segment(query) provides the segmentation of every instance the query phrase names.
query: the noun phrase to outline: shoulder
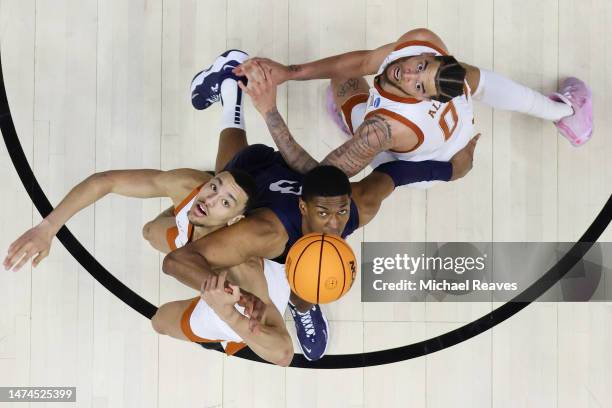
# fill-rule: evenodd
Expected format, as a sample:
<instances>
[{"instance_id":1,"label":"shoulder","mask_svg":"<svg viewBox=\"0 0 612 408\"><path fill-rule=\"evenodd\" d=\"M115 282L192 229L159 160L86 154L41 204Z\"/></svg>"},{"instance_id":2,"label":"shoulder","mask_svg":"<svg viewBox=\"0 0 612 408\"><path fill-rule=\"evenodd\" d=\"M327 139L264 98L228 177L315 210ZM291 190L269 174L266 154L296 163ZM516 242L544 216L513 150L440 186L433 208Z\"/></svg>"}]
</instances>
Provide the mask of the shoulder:
<instances>
[{"instance_id":1,"label":"shoulder","mask_svg":"<svg viewBox=\"0 0 612 408\"><path fill-rule=\"evenodd\" d=\"M185 168L162 171L157 177L156 182L160 184L167 192L168 197L173 201L174 205L177 205L183 201L194 189L210 180L213 176L206 172L198 170Z\"/></svg>"}]
</instances>

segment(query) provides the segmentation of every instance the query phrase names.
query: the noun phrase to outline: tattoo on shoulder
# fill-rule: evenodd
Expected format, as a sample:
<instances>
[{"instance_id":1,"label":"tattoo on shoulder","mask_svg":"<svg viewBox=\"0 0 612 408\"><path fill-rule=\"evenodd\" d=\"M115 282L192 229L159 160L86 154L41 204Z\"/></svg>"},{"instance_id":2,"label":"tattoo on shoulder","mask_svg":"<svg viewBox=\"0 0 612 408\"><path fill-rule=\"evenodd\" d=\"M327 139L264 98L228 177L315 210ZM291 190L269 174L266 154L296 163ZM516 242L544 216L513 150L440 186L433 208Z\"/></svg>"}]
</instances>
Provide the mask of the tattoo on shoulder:
<instances>
[{"instance_id":1,"label":"tattoo on shoulder","mask_svg":"<svg viewBox=\"0 0 612 408\"><path fill-rule=\"evenodd\" d=\"M337 96L340 97L344 97L350 91L356 91L359 87L359 83L358 79L354 78L351 78L346 81L342 83L339 87L337 91Z\"/></svg>"}]
</instances>

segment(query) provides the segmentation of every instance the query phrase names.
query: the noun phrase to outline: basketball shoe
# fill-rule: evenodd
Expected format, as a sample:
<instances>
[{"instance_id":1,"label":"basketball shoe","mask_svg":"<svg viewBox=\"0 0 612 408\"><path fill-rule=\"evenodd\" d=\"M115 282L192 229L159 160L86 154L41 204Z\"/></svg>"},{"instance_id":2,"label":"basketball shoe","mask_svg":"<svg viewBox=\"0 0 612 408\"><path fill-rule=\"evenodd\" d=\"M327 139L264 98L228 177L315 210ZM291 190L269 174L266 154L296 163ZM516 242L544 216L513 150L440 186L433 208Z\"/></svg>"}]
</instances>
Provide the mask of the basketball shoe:
<instances>
[{"instance_id":1,"label":"basketball shoe","mask_svg":"<svg viewBox=\"0 0 612 408\"><path fill-rule=\"evenodd\" d=\"M300 346L306 359L312 361L322 358L325 353L329 339L328 335L329 331L328 323L319 305L313 305L311 309L306 312L302 313L290 302L288 306L294 321Z\"/></svg>"},{"instance_id":2,"label":"basketball shoe","mask_svg":"<svg viewBox=\"0 0 612 408\"><path fill-rule=\"evenodd\" d=\"M193 79L191 85L191 101L195 109L201 110L205 109L221 99L221 85L224 80L230 78L237 81L240 80L246 85L247 81L245 77L239 77L232 73L232 70L243 62L248 58L248 54L239 50L228 50L215 59L212 65L208 68L198 73Z\"/></svg>"},{"instance_id":3,"label":"basketball shoe","mask_svg":"<svg viewBox=\"0 0 612 408\"><path fill-rule=\"evenodd\" d=\"M593 127L592 98L591 91L584 82L576 78L570 77L563 81L559 91L549 96L550 99L563 102L571 106L574 110L574 114L563 118L554 123L560 133L574 146L579 146L585 143L591 138Z\"/></svg>"}]
</instances>

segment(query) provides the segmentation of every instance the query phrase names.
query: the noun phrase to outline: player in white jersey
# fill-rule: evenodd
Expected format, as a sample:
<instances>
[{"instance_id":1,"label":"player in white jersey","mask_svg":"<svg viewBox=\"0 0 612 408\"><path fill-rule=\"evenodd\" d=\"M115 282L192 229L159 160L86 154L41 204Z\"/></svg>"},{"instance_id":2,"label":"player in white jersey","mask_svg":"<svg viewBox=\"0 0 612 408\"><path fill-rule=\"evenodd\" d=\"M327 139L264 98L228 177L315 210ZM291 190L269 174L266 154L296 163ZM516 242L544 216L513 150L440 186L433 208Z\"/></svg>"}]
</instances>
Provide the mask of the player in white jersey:
<instances>
[{"instance_id":1,"label":"player in white jersey","mask_svg":"<svg viewBox=\"0 0 612 408\"><path fill-rule=\"evenodd\" d=\"M108 171L93 174L73 188L57 207L35 227L25 232L10 246L3 264L6 269L19 270L29 259L35 267L49 254L53 237L72 216L110 193L139 198L167 197L174 205L143 227L143 236L159 251L167 253L224 227L240 221L256 191L255 181L246 173L236 169L222 170L234 155L247 145L241 106L241 93L235 79L220 82L224 111L215 174L192 169L181 169L166 171L153 169ZM230 355L247 346L264 359L279 365L289 365L293 356L293 346L282 316L287 306L290 292L283 265L253 256L242 264L209 274L201 288L201 297L171 302L161 305L152 320L155 331L180 339L200 343L220 343L226 353ZM226 64L232 61L221 56Z\"/></svg>"},{"instance_id":2,"label":"player in white jersey","mask_svg":"<svg viewBox=\"0 0 612 408\"><path fill-rule=\"evenodd\" d=\"M251 82L270 80L278 84L290 79L301 80L320 78L331 78L332 98L328 104L333 112L340 113L346 123L346 131L354 137L329 154L321 163L335 165L351 176L373 161L377 164L394 159L419 161L428 159L445 160L467 143L473 135L474 124L472 98L496 108L521 112L554 122L560 133L576 146L583 144L590 138L592 131L592 109L590 92L584 83L574 78L564 81L560 91L548 97L493 72L458 62L451 56L442 40L434 33L426 29L416 29L406 33L395 42L370 51L356 51L300 65L286 66L265 58L253 58L234 70L237 75L248 75ZM274 139L287 162L301 173L319 164L306 152L300 148L287 130ZM362 76L375 74L374 87L370 88Z\"/></svg>"}]
</instances>

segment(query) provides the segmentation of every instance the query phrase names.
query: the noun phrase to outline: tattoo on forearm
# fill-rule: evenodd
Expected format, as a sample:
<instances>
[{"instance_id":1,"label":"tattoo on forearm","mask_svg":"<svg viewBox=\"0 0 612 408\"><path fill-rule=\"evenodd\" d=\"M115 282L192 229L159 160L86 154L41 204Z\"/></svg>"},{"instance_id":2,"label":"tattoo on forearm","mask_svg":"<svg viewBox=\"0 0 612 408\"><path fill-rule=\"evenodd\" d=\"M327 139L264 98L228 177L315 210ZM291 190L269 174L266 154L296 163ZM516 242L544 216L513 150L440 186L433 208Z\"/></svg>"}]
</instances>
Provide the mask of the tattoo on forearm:
<instances>
[{"instance_id":1,"label":"tattoo on forearm","mask_svg":"<svg viewBox=\"0 0 612 408\"><path fill-rule=\"evenodd\" d=\"M303 174L307 172L318 165L318 162L311 157L295 140L291 134L284 120L278 111L275 109L266 113L265 120L270 133L283 157L289 166L296 171Z\"/></svg>"},{"instance_id":2,"label":"tattoo on forearm","mask_svg":"<svg viewBox=\"0 0 612 408\"><path fill-rule=\"evenodd\" d=\"M289 71L295 72L299 72L301 69L302 68L298 65L289 65L288 67Z\"/></svg>"},{"instance_id":3,"label":"tattoo on forearm","mask_svg":"<svg viewBox=\"0 0 612 408\"><path fill-rule=\"evenodd\" d=\"M363 122L357 130L353 138L329 154L322 162L322 164L329 164L337 166L342 170L350 177L356 174L372 161L375 155L393 147L393 141L392 137L391 126L383 116L375 115Z\"/></svg>"},{"instance_id":4,"label":"tattoo on forearm","mask_svg":"<svg viewBox=\"0 0 612 408\"><path fill-rule=\"evenodd\" d=\"M350 91L356 91L359 87L359 83L358 79L354 78L350 78L339 86L337 93L337 97L344 97Z\"/></svg>"}]
</instances>

